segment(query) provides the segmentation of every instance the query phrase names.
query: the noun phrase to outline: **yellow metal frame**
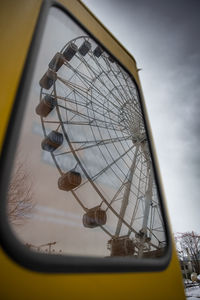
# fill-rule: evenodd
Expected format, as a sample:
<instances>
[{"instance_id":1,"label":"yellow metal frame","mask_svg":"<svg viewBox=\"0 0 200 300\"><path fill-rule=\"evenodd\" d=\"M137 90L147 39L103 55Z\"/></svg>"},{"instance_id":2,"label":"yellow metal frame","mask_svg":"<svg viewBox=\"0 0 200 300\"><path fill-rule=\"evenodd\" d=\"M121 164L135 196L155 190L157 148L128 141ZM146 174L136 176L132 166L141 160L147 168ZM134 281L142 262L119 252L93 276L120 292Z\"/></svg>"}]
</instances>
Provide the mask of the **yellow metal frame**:
<instances>
[{"instance_id":1,"label":"yellow metal frame","mask_svg":"<svg viewBox=\"0 0 200 300\"><path fill-rule=\"evenodd\" d=\"M90 298L101 299L164 299L185 299L180 269L175 249L173 245L172 257L168 267L163 272L145 272L105 274L45 274L34 272L24 268L12 261L2 249L0 251L0 276L1 280L0 299L61 299L65 298L74 299L86 299ZM0 147L2 147L8 124L26 59L41 8L43 0L7 0L0 3L0 17L1 39L0 55L1 59L1 74L0 125ZM120 44L84 6L81 2L74 0L60 0L59 2L95 36L126 68L133 75L141 91L141 88L136 63L133 57Z\"/></svg>"}]
</instances>

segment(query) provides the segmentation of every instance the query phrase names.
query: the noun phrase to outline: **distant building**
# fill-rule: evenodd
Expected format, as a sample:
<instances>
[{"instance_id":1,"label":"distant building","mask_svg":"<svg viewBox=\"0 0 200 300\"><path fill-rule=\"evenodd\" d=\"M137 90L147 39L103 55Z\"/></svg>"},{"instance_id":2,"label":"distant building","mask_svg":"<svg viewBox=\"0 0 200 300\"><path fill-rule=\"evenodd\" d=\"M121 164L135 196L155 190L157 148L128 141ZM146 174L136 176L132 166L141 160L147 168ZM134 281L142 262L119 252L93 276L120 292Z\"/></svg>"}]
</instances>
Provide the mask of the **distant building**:
<instances>
[{"instance_id":1,"label":"distant building","mask_svg":"<svg viewBox=\"0 0 200 300\"><path fill-rule=\"evenodd\" d=\"M188 258L184 258L183 260L180 260L181 269L183 278L188 279L190 279L190 275L193 271L194 272L193 264L192 263Z\"/></svg>"},{"instance_id":2,"label":"distant building","mask_svg":"<svg viewBox=\"0 0 200 300\"><path fill-rule=\"evenodd\" d=\"M195 267L194 261L191 256L189 259L189 257L185 257L181 260L180 261L181 269L183 277L187 279L191 279L190 278L191 273L196 272ZM200 265L200 252L198 255L198 261Z\"/></svg>"}]
</instances>

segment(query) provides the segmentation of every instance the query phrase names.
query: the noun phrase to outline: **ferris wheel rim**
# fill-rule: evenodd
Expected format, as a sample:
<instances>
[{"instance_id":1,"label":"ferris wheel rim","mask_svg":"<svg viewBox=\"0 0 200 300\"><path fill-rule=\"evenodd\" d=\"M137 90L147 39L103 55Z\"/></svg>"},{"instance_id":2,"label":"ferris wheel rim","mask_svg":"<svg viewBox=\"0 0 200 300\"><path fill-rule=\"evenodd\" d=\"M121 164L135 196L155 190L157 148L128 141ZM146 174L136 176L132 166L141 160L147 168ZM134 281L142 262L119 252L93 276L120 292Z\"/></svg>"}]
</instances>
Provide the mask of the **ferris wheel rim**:
<instances>
[{"instance_id":1,"label":"ferris wheel rim","mask_svg":"<svg viewBox=\"0 0 200 300\"><path fill-rule=\"evenodd\" d=\"M140 231L135 230L127 221L125 221L120 215L112 206L107 200L101 192L95 183L91 178L78 156L66 131L60 112L60 107L56 104L56 109L59 120L59 125L62 129L62 131L68 144L75 159L85 175L88 181L93 187L102 200L106 205L118 219L120 219L127 228L132 232L136 234ZM90 39L89 38L88 36L80 36L71 40L67 43L65 45L61 50L60 53L62 53L67 46L71 43L77 40L82 38L86 40ZM59 165L55 156L54 153L50 153L56 166L61 175L62 174L63 174L62 170ZM43 119L42 117L41 120L43 131L46 138L47 135ZM153 247L158 249L159 247L151 243L148 243ZM43 92L43 88L41 88L40 98L40 102ZM53 84L53 91L54 89L55 91L56 87L55 81ZM56 91L54 96L57 102L57 98ZM76 193L76 191L73 191L73 193ZM103 226L99 226L102 228L103 230ZM114 234L110 236L114 237ZM159 243L161 242L158 239ZM110 133L108 129L109 135ZM134 147L136 144L132 146ZM81 199L80 202L82 202ZM122 74L123 76L123 71ZM137 88L136 91L137 93Z\"/></svg>"},{"instance_id":2,"label":"ferris wheel rim","mask_svg":"<svg viewBox=\"0 0 200 300\"><path fill-rule=\"evenodd\" d=\"M63 122L60 115L59 109L60 108L56 107L62 130L69 145L71 149L73 154L79 165L83 171L91 185L94 187L95 191L96 191L107 206L113 213L116 217L121 220L124 225L126 225L130 231L136 234L139 232L137 231L126 222L120 215L120 214L115 211L115 210L105 198L100 191L96 185L91 179L87 172L83 166L80 160L76 154L72 145L71 144L70 140L63 125ZM160 248L152 243L149 243L151 246L157 249L159 249ZM54 163L56 160L56 166L58 165L57 162L57 161L53 153L51 153L52 156L54 160ZM106 231L107 235L109 231L105 230L104 226L99 226L105 231ZM111 234L110 234L109 235L113 237L115 236ZM75 193L73 190L73 194ZM80 202L82 202L81 199ZM55 89L55 86L54 87ZM62 173L63 175L63 172Z\"/></svg>"}]
</instances>

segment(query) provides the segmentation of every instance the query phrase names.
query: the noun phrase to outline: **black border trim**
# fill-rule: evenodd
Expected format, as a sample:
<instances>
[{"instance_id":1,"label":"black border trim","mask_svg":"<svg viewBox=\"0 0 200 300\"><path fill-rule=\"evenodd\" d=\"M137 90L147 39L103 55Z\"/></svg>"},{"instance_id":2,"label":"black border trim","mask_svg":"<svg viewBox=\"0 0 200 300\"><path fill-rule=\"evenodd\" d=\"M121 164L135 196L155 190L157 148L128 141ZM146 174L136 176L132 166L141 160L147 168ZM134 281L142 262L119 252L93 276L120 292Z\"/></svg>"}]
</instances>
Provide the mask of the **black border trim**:
<instances>
[{"instance_id":1,"label":"black border trim","mask_svg":"<svg viewBox=\"0 0 200 300\"><path fill-rule=\"evenodd\" d=\"M25 65L12 111L3 147L0 163L0 193L1 197L0 206L0 242L2 247L8 255L18 263L25 267L35 271L55 273L89 273L93 272L98 273L128 272L147 271L151 272L164 270L168 265L170 261L172 253L172 244L167 217L164 207L161 195L161 184L156 169L156 165L149 136L150 129L147 130L147 124L144 107L145 107L139 88L132 74L116 59L131 77L135 83L140 97L142 110L149 143L156 183L158 187L158 192L161 203L162 213L165 225L167 245L166 251L164 257L153 259L145 259L145 258L134 260L130 258L111 257L106 258L90 257L49 255L36 253L31 251L18 240L12 231L5 213L6 209L6 197L9 179L14 159L14 155L12 149L16 149L18 139L22 121L22 117L24 112L26 100L32 78L34 67L34 62L37 56L37 50L41 40L49 9L53 6L59 8L73 20L98 43L102 45L74 16L69 13L65 7L55 1L49 0L44 0L42 4L40 13L36 27L26 60ZM106 51L111 54L104 46L103 47Z\"/></svg>"}]
</instances>

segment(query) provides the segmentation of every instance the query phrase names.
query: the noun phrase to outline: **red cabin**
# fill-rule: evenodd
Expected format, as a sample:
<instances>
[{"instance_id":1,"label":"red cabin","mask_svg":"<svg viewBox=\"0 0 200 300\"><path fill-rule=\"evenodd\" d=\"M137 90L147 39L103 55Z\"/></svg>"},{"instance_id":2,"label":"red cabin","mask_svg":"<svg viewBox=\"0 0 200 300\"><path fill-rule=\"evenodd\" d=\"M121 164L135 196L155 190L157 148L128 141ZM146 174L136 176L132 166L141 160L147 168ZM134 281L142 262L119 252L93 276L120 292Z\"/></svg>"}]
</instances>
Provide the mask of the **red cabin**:
<instances>
[{"instance_id":1,"label":"red cabin","mask_svg":"<svg viewBox=\"0 0 200 300\"><path fill-rule=\"evenodd\" d=\"M103 210L98 206L88 210L83 216L83 223L84 227L91 228L93 228L104 225L106 224L107 216L106 217L106 212Z\"/></svg>"},{"instance_id":2,"label":"red cabin","mask_svg":"<svg viewBox=\"0 0 200 300\"><path fill-rule=\"evenodd\" d=\"M96 56L98 58L102 55L103 51L103 49L99 46L98 46L94 49L93 53L95 57Z\"/></svg>"},{"instance_id":3,"label":"red cabin","mask_svg":"<svg viewBox=\"0 0 200 300\"><path fill-rule=\"evenodd\" d=\"M54 57L52 59L49 64L49 68L56 72L59 70L64 63L65 60L63 55L60 53L56 53Z\"/></svg>"},{"instance_id":4,"label":"red cabin","mask_svg":"<svg viewBox=\"0 0 200 300\"><path fill-rule=\"evenodd\" d=\"M43 150L50 152L52 152L62 145L63 141L63 137L62 133L60 133L55 131L51 131L46 138L42 141L41 145Z\"/></svg>"},{"instance_id":5,"label":"red cabin","mask_svg":"<svg viewBox=\"0 0 200 300\"><path fill-rule=\"evenodd\" d=\"M48 69L48 70L43 76L40 80L39 83L42 88L46 89L50 89L55 81L56 81L57 77L57 74L53 71L50 69Z\"/></svg>"},{"instance_id":6,"label":"red cabin","mask_svg":"<svg viewBox=\"0 0 200 300\"><path fill-rule=\"evenodd\" d=\"M41 101L36 108L36 112L39 116L44 117L45 117L53 110L56 105L56 99L49 95L46 95Z\"/></svg>"},{"instance_id":7,"label":"red cabin","mask_svg":"<svg viewBox=\"0 0 200 300\"><path fill-rule=\"evenodd\" d=\"M58 185L59 189L66 191L68 191L72 190L81 184L81 174L72 170L64 174L60 177L58 181Z\"/></svg>"},{"instance_id":8,"label":"red cabin","mask_svg":"<svg viewBox=\"0 0 200 300\"><path fill-rule=\"evenodd\" d=\"M76 53L78 49L77 45L73 44L75 43L70 43L67 47L63 53L64 58L68 61L70 61Z\"/></svg>"},{"instance_id":9,"label":"red cabin","mask_svg":"<svg viewBox=\"0 0 200 300\"><path fill-rule=\"evenodd\" d=\"M111 256L131 256L134 254L135 250L135 245L133 241L128 237L115 237L108 241L108 245L111 252Z\"/></svg>"},{"instance_id":10,"label":"red cabin","mask_svg":"<svg viewBox=\"0 0 200 300\"><path fill-rule=\"evenodd\" d=\"M84 56L88 53L91 48L91 43L88 42L90 41L85 40L81 46L79 47L78 52L83 56Z\"/></svg>"}]
</instances>

